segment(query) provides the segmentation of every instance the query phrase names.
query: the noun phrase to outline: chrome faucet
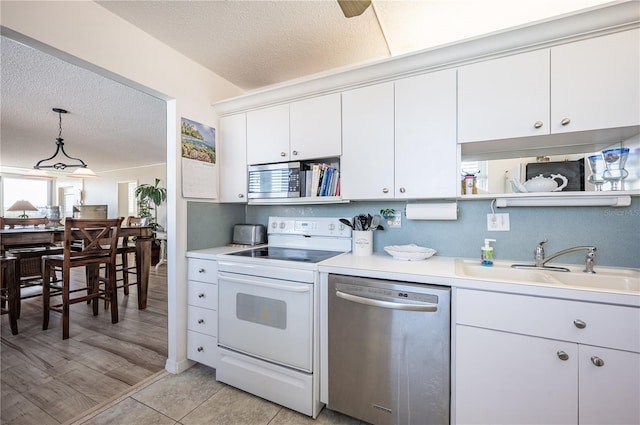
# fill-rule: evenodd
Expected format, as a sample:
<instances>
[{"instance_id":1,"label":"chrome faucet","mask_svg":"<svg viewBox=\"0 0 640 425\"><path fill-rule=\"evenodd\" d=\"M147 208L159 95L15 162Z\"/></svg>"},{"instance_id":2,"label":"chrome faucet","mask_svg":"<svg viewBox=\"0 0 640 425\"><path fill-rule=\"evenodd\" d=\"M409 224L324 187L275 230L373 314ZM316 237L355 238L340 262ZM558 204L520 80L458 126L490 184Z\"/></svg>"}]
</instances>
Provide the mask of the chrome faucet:
<instances>
[{"instance_id":1,"label":"chrome faucet","mask_svg":"<svg viewBox=\"0 0 640 425\"><path fill-rule=\"evenodd\" d=\"M535 265L517 264L512 265L513 268L532 268L562 271L569 271L569 269L565 267L548 266L545 264L558 257L569 253L581 251L587 251L585 263L585 268L584 272L589 273L595 273L594 268L594 263L596 255L596 247L592 246L579 246L565 249L555 253L548 257L545 257L544 245L547 241L546 238L545 240L537 244L535 251Z\"/></svg>"}]
</instances>

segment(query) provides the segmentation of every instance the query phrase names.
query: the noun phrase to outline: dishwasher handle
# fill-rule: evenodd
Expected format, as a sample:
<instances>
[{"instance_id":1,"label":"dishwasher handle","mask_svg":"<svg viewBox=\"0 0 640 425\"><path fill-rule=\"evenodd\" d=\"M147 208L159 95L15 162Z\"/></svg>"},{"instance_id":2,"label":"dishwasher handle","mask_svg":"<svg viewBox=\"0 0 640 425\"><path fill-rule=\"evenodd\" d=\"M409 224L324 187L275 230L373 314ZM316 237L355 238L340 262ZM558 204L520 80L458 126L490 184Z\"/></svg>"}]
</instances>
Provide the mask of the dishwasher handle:
<instances>
[{"instance_id":1,"label":"dishwasher handle","mask_svg":"<svg viewBox=\"0 0 640 425\"><path fill-rule=\"evenodd\" d=\"M335 294L338 298L370 306L392 309L408 311L431 312L436 312L438 308L437 304L417 304L399 303L388 301L380 300L358 296L336 290Z\"/></svg>"}]
</instances>

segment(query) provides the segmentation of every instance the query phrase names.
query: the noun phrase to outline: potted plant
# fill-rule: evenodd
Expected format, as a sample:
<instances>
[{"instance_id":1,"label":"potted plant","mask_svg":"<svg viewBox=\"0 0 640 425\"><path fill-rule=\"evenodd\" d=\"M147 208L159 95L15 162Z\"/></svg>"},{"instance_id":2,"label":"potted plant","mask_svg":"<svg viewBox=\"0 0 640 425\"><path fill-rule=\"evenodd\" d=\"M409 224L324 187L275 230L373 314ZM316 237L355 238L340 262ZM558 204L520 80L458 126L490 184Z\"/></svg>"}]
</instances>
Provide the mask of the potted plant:
<instances>
[{"instance_id":1,"label":"potted plant","mask_svg":"<svg viewBox=\"0 0 640 425\"><path fill-rule=\"evenodd\" d=\"M155 238L155 232L159 230L163 230L157 222L157 207L166 201L166 197L167 193L165 188L159 186L160 179L156 178L154 185L146 184L142 184L137 187L135 191L138 207L138 215L141 217L149 217L149 225L153 228Z\"/></svg>"}]
</instances>

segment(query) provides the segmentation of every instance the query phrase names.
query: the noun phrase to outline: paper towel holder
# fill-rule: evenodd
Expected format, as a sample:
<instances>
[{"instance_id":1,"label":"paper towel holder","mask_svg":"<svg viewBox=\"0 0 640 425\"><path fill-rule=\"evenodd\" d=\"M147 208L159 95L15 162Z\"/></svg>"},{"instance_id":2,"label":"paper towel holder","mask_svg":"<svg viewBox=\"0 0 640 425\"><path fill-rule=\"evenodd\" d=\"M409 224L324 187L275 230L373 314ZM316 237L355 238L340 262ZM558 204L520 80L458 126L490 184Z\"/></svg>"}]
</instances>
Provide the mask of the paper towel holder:
<instances>
[{"instance_id":1,"label":"paper towel holder","mask_svg":"<svg viewBox=\"0 0 640 425\"><path fill-rule=\"evenodd\" d=\"M452 202L432 202L412 203L408 203L405 205L404 214L408 220L457 220L458 213L459 211L457 201Z\"/></svg>"}]
</instances>

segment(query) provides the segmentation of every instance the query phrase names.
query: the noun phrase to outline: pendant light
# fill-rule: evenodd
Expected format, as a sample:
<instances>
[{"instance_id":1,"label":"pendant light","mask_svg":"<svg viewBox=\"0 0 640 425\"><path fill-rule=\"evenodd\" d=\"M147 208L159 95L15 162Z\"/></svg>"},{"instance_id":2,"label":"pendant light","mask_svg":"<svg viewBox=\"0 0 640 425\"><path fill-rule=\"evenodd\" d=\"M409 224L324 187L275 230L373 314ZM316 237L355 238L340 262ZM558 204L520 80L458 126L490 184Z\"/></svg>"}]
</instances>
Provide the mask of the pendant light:
<instances>
[{"instance_id":1,"label":"pendant light","mask_svg":"<svg viewBox=\"0 0 640 425\"><path fill-rule=\"evenodd\" d=\"M62 119L62 114L68 113L68 111L60 108L51 109L59 115L59 133L56 139L56 150L51 157L38 161L33 168L37 170L47 169L64 170L67 168L78 168L70 177L79 177L83 178L92 177L96 177L96 174L88 168L84 161L78 158L71 157L65 152L64 147L63 138L61 137L62 131L62 127L61 123ZM55 159L60 153L69 160L76 161L76 163L67 163L67 160L63 158L52 164L42 164L48 161ZM77 172L81 170L81 174Z\"/></svg>"}]
</instances>

